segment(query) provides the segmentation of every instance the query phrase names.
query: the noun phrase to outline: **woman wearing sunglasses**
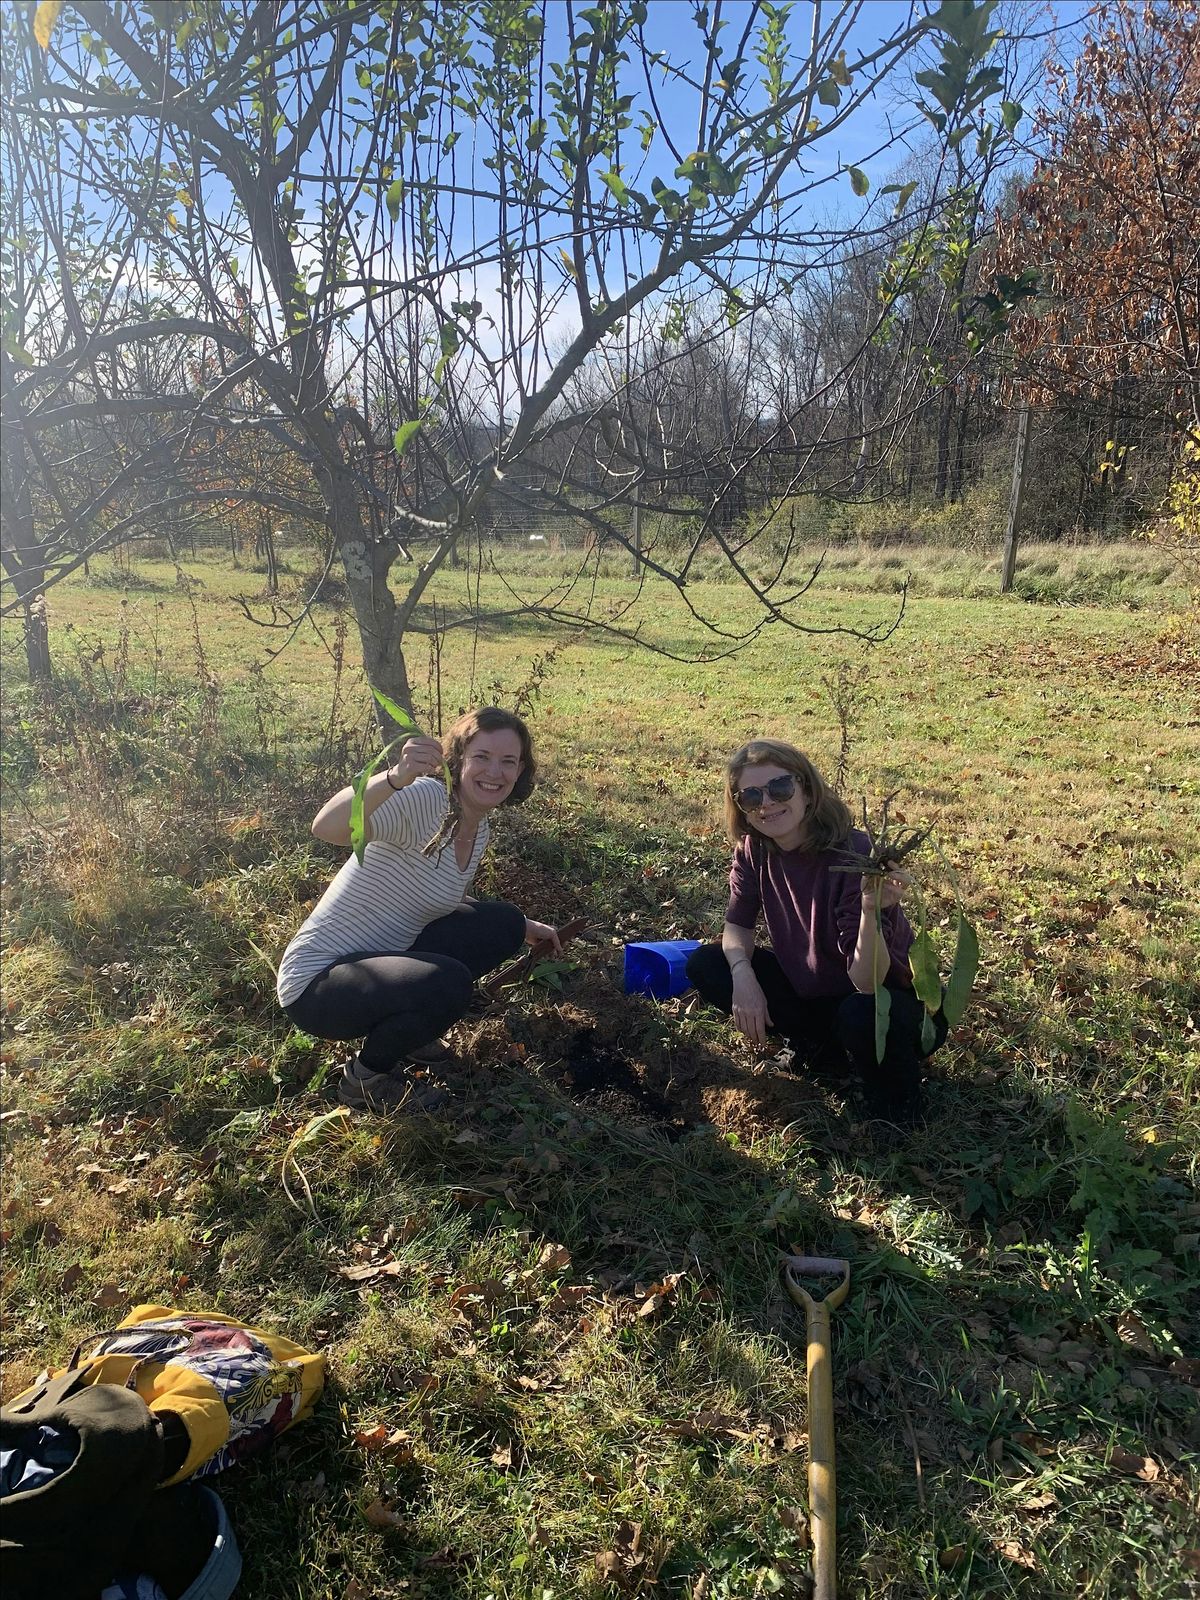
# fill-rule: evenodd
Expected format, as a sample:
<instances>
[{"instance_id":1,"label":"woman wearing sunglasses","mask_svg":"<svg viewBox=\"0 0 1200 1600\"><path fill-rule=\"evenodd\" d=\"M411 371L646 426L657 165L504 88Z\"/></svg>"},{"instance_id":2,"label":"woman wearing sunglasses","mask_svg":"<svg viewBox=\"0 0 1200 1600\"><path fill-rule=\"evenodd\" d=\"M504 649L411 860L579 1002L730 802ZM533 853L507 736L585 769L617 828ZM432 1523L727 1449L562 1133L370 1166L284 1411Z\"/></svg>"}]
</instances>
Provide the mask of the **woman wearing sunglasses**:
<instances>
[{"instance_id":1,"label":"woman wearing sunglasses","mask_svg":"<svg viewBox=\"0 0 1200 1600\"><path fill-rule=\"evenodd\" d=\"M721 941L693 951L687 973L704 999L729 1015L744 1037L759 1046L771 1035L784 1036L803 1063L834 1070L848 1063L862 1077L870 1113L896 1121L910 1121L920 1109L922 1005L913 992L908 953L914 935L900 905L905 878L898 872L881 880L843 869L847 855L868 855L867 836L853 829L849 810L802 752L781 740L757 739L739 749L726 764L725 817L734 848L729 899ZM882 980L892 992L889 1028L883 1063L876 1060L874 988ZM761 918L772 948L756 947L755 932ZM945 1022L938 1013L935 1048L945 1037ZM876 895L882 908L882 939L876 925Z\"/></svg>"}]
</instances>

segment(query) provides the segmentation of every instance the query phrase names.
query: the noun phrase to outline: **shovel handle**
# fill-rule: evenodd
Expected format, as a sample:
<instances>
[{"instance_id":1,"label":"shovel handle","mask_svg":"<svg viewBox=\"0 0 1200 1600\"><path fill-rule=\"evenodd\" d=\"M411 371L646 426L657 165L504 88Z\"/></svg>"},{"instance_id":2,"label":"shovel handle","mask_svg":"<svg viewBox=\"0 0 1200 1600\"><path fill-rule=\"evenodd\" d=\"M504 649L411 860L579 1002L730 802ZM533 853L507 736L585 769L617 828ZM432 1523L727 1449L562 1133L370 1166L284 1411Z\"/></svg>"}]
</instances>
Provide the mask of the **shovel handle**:
<instances>
[{"instance_id":1,"label":"shovel handle","mask_svg":"<svg viewBox=\"0 0 1200 1600\"><path fill-rule=\"evenodd\" d=\"M491 999L498 999L503 989L531 969L534 962L544 958L553 952L553 944L548 938L539 941L514 960L510 962L479 987ZM586 918L576 918L556 929L560 947L583 932L588 926Z\"/></svg>"},{"instance_id":2,"label":"shovel handle","mask_svg":"<svg viewBox=\"0 0 1200 1600\"><path fill-rule=\"evenodd\" d=\"M836 1477L831 1356L831 1312L843 1302L849 1289L849 1262L843 1259L797 1256L786 1256L782 1264L785 1284L790 1295L805 1310L807 1333L808 1414L810 1531L813 1554L813 1600L836 1600ZM800 1281L801 1276L826 1276L838 1274L842 1280L823 1298L815 1298Z\"/></svg>"},{"instance_id":3,"label":"shovel handle","mask_svg":"<svg viewBox=\"0 0 1200 1600\"><path fill-rule=\"evenodd\" d=\"M836 1474L831 1359L830 1311L826 1303L814 1302L806 1309L808 1342L807 1348L810 1530L813 1555L814 1600L836 1600Z\"/></svg>"}]
</instances>

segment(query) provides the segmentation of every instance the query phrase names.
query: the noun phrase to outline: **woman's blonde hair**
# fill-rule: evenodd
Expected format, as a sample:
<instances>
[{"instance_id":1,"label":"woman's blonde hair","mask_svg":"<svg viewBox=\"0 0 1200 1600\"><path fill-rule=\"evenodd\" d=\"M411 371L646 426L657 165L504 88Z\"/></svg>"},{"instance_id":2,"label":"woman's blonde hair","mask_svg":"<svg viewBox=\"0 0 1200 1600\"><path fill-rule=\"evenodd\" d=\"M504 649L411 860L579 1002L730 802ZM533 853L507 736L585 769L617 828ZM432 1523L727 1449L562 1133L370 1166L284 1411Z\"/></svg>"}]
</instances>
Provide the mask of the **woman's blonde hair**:
<instances>
[{"instance_id":1,"label":"woman's blonde hair","mask_svg":"<svg viewBox=\"0 0 1200 1600\"><path fill-rule=\"evenodd\" d=\"M801 848L812 850L826 849L845 842L852 828L852 818L848 807L822 777L810 759L792 744L772 739L754 739L733 753L726 764L724 802L727 831L734 845L748 834L764 843L768 849L778 849L777 845L756 829L735 801L742 771L749 765L775 765L794 775L807 797L808 805L802 825Z\"/></svg>"}]
</instances>

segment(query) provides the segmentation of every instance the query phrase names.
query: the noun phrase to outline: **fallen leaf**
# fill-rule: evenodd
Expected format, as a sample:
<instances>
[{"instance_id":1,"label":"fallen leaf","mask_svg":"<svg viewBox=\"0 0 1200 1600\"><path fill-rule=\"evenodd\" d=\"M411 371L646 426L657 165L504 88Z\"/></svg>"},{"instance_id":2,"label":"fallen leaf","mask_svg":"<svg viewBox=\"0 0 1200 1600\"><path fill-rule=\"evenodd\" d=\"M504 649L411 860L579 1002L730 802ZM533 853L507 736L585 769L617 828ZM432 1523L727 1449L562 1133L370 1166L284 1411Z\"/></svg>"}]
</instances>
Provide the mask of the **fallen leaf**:
<instances>
[{"instance_id":1,"label":"fallen leaf","mask_svg":"<svg viewBox=\"0 0 1200 1600\"><path fill-rule=\"evenodd\" d=\"M994 1541L994 1547L999 1555L1006 1559L1031 1570L1037 1570L1037 1562L1033 1552L1015 1541L1010 1540Z\"/></svg>"},{"instance_id":2,"label":"fallen leaf","mask_svg":"<svg viewBox=\"0 0 1200 1600\"><path fill-rule=\"evenodd\" d=\"M642 1525L624 1518L618 1525L614 1539L614 1545L627 1565L636 1565L641 1559Z\"/></svg>"},{"instance_id":3,"label":"fallen leaf","mask_svg":"<svg viewBox=\"0 0 1200 1600\"><path fill-rule=\"evenodd\" d=\"M1108 1456L1108 1464L1112 1469L1125 1475L1136 1477L1145 1482L1155 1482L1160 1474L1160 1467L1155 1460L1129 1451L1114 1443Z\"/></svg>"},{"instance_id":4,"label":"fallen leaf","mask_svg":"<svg viewBox=\"0 0 1200 1600\"><path fill-rule=\"evenodd\" d=\"M808 1517L802 1509L796 1506L784 1505L777 1508L777 1514L780 1524L794 1533L797 1544L802 1548L808 1548L810 1536Z\"/></svg>"},{"instance_id":5,"label":"fallen leaf","mask_svg":"<svg viewBox=\"0 0 1200 1600\"><path fill-rule=\"evenodd\" d=\"M357 1579L351 1578L343 1594L343 1600L372 1600L371 1592L362 1586Z\"/></svg>"},{"instance_id":6,"label":"fallen leaf","mask_svg":"<svg viewBox=\"0 0 1200 1600\"><path fill-rule=\"evenodd\" d=\"M954 1571L965 1559L967 1547L963 1544L959 1544L940 1550L937 1558L939 1568L944 1571Z\"/></svg>"},{"instance_id":7,"label":"fallen leaf","mask_svg":"<svg viewBox=\"0 0 1200 1600\"><path fill-rule=\"evenodd\" d=\"M500 1471L507 1471L513 1467L513 1450L511 1442L506 1442L499 1445L492 1451L490 1459L493 1465Z\"/></svg>"},{"instance_id":8,"label":"fallen leaf","mask_svg":"<svg viewBox=\"0 0 1200 1600\"><path fill-rule=\"evenodd\" d=\"M540 1253L538 1264L541 1269L549 1274L554 1275L569 1270L572 1262L571 1252L564 1246L555 1244L547 1244Z\"/></svg>"},{"instance_id":9,"label":"fallen leaf","mask_svg":"<svg viewBox=\"0 0 1200 1600\"><path fill-rule=\"evenodd\" d=\"M1122 1342L1146 1354L1152 1355L1156 1354L1156 1348L1150 1335L1139 1317L1130 1308L1121 1313L1116 1322L1116 1330Z\"/></svg>"},{"instance_id":10,"label":"fallen leaf","mask_svg":"<svg viewBox=\"0 0 1200 1600\"><path fill-rule=\"evenodd\" d=\"M364 1508L364 1517L371 1526L383 1530L392 1530L403 1526L403 1518L383 1496L378 1496Z\"/></svg>"},{"instance_id":11,"label":"fallen leaf","mask_svg":"<svg viewBox=\"0 0 1200 1600\"><path fill-rule=\"evenodd\" d=\"M700 1411L684 1419L663 1424L663 1432L686 1438L697 1439L714 1436L746 1440L753 1438L754 1434L745 1428L741 1419L735 1416L715 1411Z\"/></svg>"},{"instance_id":12,"label":"fallen leaf","mask_svg":"<svg viewBox=\"0 0 1200 1600\"><path fill-rule=\"evenodd\" d=\"M77 1263L67 1268L62 1275L59 1287L64 1292L68 1292L84 1279L84 1272L82 1267Z\"/></svg>"},{"instance_id":13,"label":"fallen leaf","mask_svg":"<svg viewBox=\"0 0 1200 1600\"><path fill-rule=\"evenodd\" d=\"M807 1447L808 1437L805 1430L792 1427L779 1418L769 1418L767 1422L758 1426L756 1435L765 1439L772 1449L786 1453L794 1453Z\"/></svg>"},{"instance_id":14,"label":"fallen leaf","mask_svg":"<svg viewBox=\"0 0 1200 1600\"><path fill-rule=\"evenodd\" d=\"M607 1551L595 1554L594 1561L598 1575L601 1579L609 1581L619 1581L623 1573L624 1569L621 1557L614 1551Z\"/></svg>"},{"instance_id":15,"label":"fallen leaf","mask_svg":"<svg viewBox=\"0 0 1200 1600\"><path fill-rule=\"evenodd\" d=\"M577 1308L585 1298L587 1291L587 1287L583 1285L564 1285L557 1292L546 1304L544 1309L549 1312Z\"/></svg>"},{"instance_id":16,"label":"fallen leaf","mask_svg":"<svg viewBox=\"0 0 1200 1600\"><path fill-rule=\"evenodd\" d=\"M1022 1512L1032 1513L1046 1510L1058 1504L1056 1496L1052 1493L1047 1491L1030 1496L1020 1502L1018 1508Z\"/></svg>"},{"instance_id":17,"label":"fallen leaf","mask_svg":"<svg viewBox=\"0 0 1200 1600\"><path fill-rule=\"evenodd\" d=\"M367 1452L389 1458L399 1464L407 1464L413 1459L412 1436L403 1430L389 1428L386 1423L380 1423L374 1429L354 1433L353 1440L355 1446Z\"/></svg>"},{"instance_id":18,"label":"fallen leaf","mask_svg":"<svg viewBox=\"0 0 1200 1600\"><path fill-rule=\"evenodd\" d=\"M648 1296L639 1307L636 1314L639 1319L646 1319L656 1316L662 1312L670 1302L667 1295L660 1293L656 1293Z\"/></svg>"},{"instance_id":19,"label":"fallen leaf","mask_svg":"<svg viewBox=\"0 0 1200 1600\"><path fill-rule=\"evenodd\" d=\"M360 1284L372 1281L380 1277L398 1277L407 1270L404 1264L393 1259L388 1260L341 1266L334 1269L336 1274L353 1283Z\"/></svg>"},{"instance_id":20,"label":"fallen leaf","mask_svg":"<svg viewBox=\"0 0 1200 1600\"><path fill-rule=\"evenodd\" d=\"M125 1297L118 1285L112 1282L105 1282L96 1292L92 1299L92 1304L105 1309L111 1309L123 1305L125 1301Z\"/></svg>"}]
</instances>

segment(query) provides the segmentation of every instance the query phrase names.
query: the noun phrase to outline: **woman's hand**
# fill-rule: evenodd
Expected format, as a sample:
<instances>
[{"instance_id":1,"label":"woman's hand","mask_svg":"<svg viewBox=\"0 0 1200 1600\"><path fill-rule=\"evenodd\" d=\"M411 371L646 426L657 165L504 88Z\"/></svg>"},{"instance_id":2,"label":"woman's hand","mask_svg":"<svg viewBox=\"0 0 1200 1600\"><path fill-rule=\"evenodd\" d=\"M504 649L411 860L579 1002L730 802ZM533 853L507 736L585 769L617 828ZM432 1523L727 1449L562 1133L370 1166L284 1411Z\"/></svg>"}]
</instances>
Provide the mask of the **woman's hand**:
<instances>
[{"instance_id":1,"label":"woman's hand","mask_svg":"<svg viewBox=\"0 0 1200 1600\"><path fill-rule=\"evenodd\" d=\"M864 874L861 879L861 893L864 912L869 912L873 917L877 901L883 911L901 904L905 887L911 880L909 875L892 865L882 877L875 874Z\"/></svg>"},{"instance_id":2,"label":"woman's hand","mask_svg":"<svg viewBox=\"0 0 1200 1600\"><path fill-rule=\"evenodd\" d=\"M739 965L733 976L732 1018L735 1025L746 1038L756 1045L764 1045L767 1041L768 1030L772 1025L764 992L748 961Z\"/></svg>"},{"instance_id":3,"label":"woman's hand","mask_svg":"<svg viewBox=\"0 0 1200 1600\"><path fill-rule=\"evenodd\" d=\"M525 942L532 947L543 941L549 941L554 952L559 955L563 953L556 927L552 925L526 918Z\"/></svg>"},{"instance_id":4,"label":"woman's hand","mask_svg":"<svg viewBox=\"0 0 1200 1600\"><path fill-rule=\"evenodd\" d=\"M426 735L410 737L402 746L398 759L388 770L388 782L395 789L405 788L419 777L440 774L444 760L442 746L436 738Z\"/></svg>"}]
</instances>

